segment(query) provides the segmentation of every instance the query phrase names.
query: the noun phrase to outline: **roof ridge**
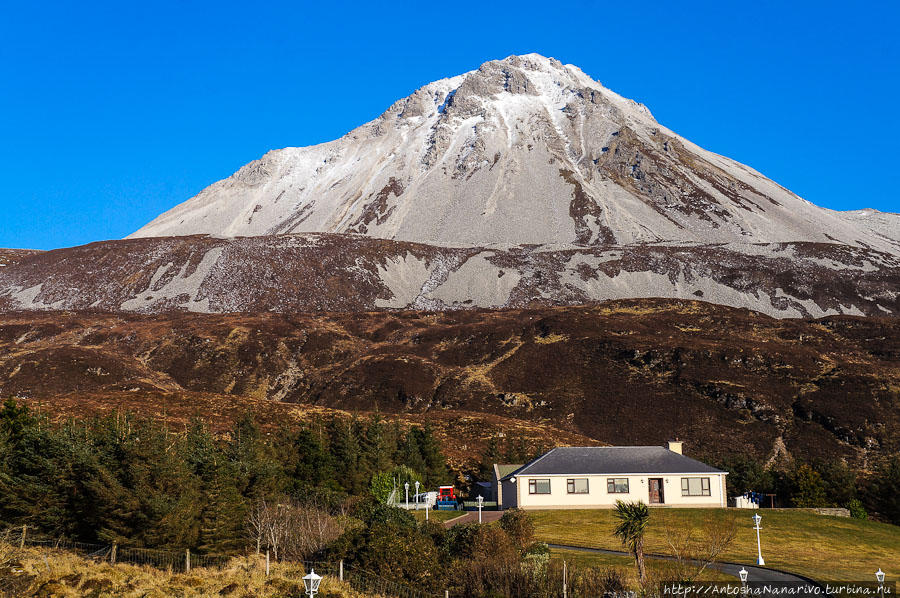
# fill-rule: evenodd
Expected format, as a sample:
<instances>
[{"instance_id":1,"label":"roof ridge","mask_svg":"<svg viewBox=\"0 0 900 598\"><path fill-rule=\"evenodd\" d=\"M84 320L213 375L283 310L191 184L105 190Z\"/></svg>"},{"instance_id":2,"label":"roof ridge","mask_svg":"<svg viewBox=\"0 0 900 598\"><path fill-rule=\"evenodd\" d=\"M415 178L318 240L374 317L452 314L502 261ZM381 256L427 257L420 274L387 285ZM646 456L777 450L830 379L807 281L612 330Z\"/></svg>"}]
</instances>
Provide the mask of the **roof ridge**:
<instances>
[{"instance_id":1,"label":"roof ridge","mask_svg":"<svg viewBox=\"0 0 900 598\"><path fill-rule=\"evenodd\" d=\"M560 448L568 448L566 447L555 447L550 450L528 463L527 463L520 468L509 474L505 478L509 478L520 474L521 472L534 465L555 451Z\"/></svg>"},{"instance_id":2,"label":"roof ridge","mask_svg":"<svg viewBox=\"0 0 900 598\"><path fill-rule=\"evenodd\" d=\"M699 460L670 450L666 447L655 445L627 446L555 447L518 469L501 478L506 480L523 475L554 475L563 473L596 475L618 473L638 474L643 473L665 474L670 473L686 474L691 473L728 473Z\"/></svg>"}]
</instances>

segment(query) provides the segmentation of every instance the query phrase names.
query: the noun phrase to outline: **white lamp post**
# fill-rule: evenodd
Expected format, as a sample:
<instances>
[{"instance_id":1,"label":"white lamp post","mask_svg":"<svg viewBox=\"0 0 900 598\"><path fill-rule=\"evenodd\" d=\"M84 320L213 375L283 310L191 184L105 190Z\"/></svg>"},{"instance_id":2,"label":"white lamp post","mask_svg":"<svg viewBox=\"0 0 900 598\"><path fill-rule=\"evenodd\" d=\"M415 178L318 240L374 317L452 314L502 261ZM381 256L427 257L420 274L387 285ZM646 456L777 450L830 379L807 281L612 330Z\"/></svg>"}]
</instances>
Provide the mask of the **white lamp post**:
<instances>
[{"instance_id":1,"label":"white lamp post","mask_svg":"<svg viewBox=\"0 0 900 598\"><path fill-rule=\"evenodd\" d=\"M876 579L879 585L879 591L883 598L884 594L884 588L885 574L879 567L878 571L875 573Z\"/></svg>"},{"instance_id":2,"label":"white lamp post","mask_svg":"<svg viewBox=\"0 0 900 598\"><path fill-rule=\"evenodd\" d=\"M416 510L418 510L419 494L419 489L420 483L419 481L415 481L415 498Z\"/></svg>"},{"instance_id":3,"label":"white lamp post","mask_svg":"<svg viewBox=\"0 0 900 598\"><path fill-rule=\"evenodd\" d=\"M478 515L479 523L480 525L482 522L482 514L483 498L480 494L477 498Z\"/></svg>"},{"instance_id":4,"label":"white lamp post","mask_svg":"<svg viewBox=\"0 0 900 598\"><path fill-rule=\"evenodd\" d=\"M761 566L765 565L761 552L760 530L761 530L760 524L762 517L758 513L753 516L753 518L755 525L754 529L757 531L758 549L758 557L757 564Z\"/></svg>"},{"instance_id":5,"label":"white lamp post","mask_svg":"<svg viewBox=\"0 0 900 598\"><path fill-rule=\"evenodd\" d=\"M310 573L302 578L307 595L312 598L317 594L322 577L318 575L311 569Z\"/></svg>"},{"instance_id":6,"label":"white lamp post","mask_svg":"<svg viewBox=\"0 0 900 598\"><path fill-rule=\"evenodd\" d=\"M427 498L426 496L425 507L425 517L426 523L429 519L429 514L430 506Z\"/></svg>"},{"instance_id":7,"label":"white lamp post","mask_svg":"<svg viewBox=\"0 0 900 598\"><path fill-rule=\"evenodd\" d=\"M743 591L746 591L746 584L748 577L748 572L743 566L739 572L739 576L741 581Z\"/></svg>"},{"instance_id":8,"label":"white lamp post","mask_svg":"<svg viewBox=\"0 0 900 598\"><path fill-rule=\"evenodd\" d=\"M408 511L408 509L409 504L408 497L409 483L408 481L404 483L405 493L405 497L406 507Z\"/></svg>"}]
</instances>

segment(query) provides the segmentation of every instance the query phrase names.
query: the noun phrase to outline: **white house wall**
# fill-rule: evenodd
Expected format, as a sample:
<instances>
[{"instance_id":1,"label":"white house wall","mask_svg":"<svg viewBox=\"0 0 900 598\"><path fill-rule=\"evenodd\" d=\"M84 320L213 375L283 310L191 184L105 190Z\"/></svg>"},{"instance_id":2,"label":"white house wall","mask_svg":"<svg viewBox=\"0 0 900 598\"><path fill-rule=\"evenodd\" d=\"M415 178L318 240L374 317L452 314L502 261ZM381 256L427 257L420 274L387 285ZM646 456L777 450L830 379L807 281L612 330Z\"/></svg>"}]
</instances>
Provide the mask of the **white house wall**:
<instances>
[{"instance_id":1,"label":"white house wall","mask_svg":"<svg viewBox=\"0 0 900 598\"><path fill-rule=\"evenodd\" d=\"M616 474L614 475L541 475L516 477L515 485L508 481L503 482L503 509L515 506L524 509L550 509L613 508L617 499L628 502L641 501L650 504L649 487L649 478L663 478L663 504L650 506L691 507L726 507L725 474L652 474L630 475ZM682 496L681 481L682 477L708 477L710 481L710 496ZM629 479L629 493L607 493L607 478L625 478ZM530 479L550 479L551 494L529 494L529 483ZM567 479L588 479L589 492L585 494L568 494L567 489Z\"/></svg>"}]
</instances>

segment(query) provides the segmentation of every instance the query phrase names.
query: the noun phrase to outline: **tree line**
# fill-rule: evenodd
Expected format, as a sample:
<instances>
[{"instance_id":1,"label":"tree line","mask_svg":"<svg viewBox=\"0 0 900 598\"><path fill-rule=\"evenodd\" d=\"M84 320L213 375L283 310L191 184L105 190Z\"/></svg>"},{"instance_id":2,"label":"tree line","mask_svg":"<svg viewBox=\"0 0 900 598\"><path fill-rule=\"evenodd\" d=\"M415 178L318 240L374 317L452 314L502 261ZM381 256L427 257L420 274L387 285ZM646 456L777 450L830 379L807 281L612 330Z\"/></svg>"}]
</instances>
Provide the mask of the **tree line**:
<instances>
[{"instance_id":1,"label":"tree line","mask_svg":"<svg viewBox=\"0 0 900 598\"><path fill-rule=\"evenodd\" d=\"M853 470L845 462L836 460L815 460L808 462L796 459L779 467L769 466L747 455L738 455L707 461L730 473L727 477L727 490L730 497L752 491L774 496L763 496L762 507L770 507L773 498L776 507L812 508L817 507L844 507L849 509L853 517L866 518L871 514L884 521L900 526L900 495L897 491L900 486L900 455L894 454L883 458L875 464L870 472L864 473Z\"/></svg>"},{"instance_id":2,"label":"tree line","mask_svg":"<svg viewBox=\"0 0 900 598\"><path fill-rule=\"evenodd\" d=\"M235 553L248 546L248 520L261 501L284 503L295 497L314 497L319 505L339 505L352 496L368 495L375 476L400 468L431 487L450 481L449 469L430 426L404 428L377 417L366 419L334 417L264 432L250 415L239 418L225 434L213 434L205 423L197 419L177 428L156 420L121 413L55 424L10 399L0 409L0 522L27 526L37 531L87 542L119 543L143 547L189 549L210 553Z\"/></svg>"}]
</instances>

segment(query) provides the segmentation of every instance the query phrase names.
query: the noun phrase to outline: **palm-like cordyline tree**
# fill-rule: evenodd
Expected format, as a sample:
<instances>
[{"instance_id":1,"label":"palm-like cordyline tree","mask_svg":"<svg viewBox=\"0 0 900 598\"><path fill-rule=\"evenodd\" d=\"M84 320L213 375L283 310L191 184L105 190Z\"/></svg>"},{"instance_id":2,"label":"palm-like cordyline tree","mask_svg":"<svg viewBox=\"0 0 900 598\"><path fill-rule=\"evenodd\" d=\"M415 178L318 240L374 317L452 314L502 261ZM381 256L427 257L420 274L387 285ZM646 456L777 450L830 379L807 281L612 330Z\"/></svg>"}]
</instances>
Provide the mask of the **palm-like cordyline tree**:
<instances>
[{"instance_id":1,"label":"palm-like cordyline tree","mask_svg":"<svg viewBox=\"0 0 900 598\"><path fill-rule=\"evenodd\" d=\"M641 501L633 502L624 502L619 499L616 503L614 514L620 521L613 532L622 542L625 547L631 552L635 559L640 582L643 586L646 576L643 549L644 534L649 521L650 514L648 505Z\"/></svg>"}]
</instances>

